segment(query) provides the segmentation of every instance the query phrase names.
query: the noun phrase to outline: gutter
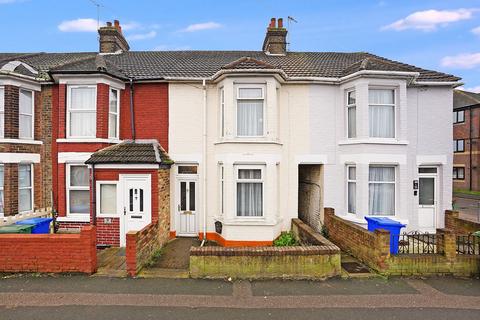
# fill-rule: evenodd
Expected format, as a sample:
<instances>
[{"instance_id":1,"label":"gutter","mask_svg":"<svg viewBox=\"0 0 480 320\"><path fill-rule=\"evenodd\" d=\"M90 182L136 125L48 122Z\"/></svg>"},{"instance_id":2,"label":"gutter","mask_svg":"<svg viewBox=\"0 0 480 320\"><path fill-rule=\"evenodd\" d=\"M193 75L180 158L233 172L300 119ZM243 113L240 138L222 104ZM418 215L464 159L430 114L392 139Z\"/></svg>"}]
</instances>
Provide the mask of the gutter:
<instances>
[{"instance_id":1,"label":"gutter","mask_svg":"<svg viewBox=\"0 0 480 320\"><path fill-rule=\"evenodd\" d=\"M135 123L134 104L134 85L133 78L131 78L129 79L130 85L130 114L131 126L131 130L132 140L135 141L136 137Z\"/></svg>"},{"instance_id":2,"label":"gutter","mask_svg":"<svg viewBox=\"0 0 480 320\"><path fill-rule=\"evenodd\" d=\"M202 79L203 97L203 132L202 136L203 148L203 154L202 158L203 164L202 176L203 174L202 185L202 199L203 223L203 239L201 245L202 247L206 241L207 227L207 212L206 198L207 200L206 191L207 167L207 98L206 83L206 79Z\"/></svg>"}]
</instances>

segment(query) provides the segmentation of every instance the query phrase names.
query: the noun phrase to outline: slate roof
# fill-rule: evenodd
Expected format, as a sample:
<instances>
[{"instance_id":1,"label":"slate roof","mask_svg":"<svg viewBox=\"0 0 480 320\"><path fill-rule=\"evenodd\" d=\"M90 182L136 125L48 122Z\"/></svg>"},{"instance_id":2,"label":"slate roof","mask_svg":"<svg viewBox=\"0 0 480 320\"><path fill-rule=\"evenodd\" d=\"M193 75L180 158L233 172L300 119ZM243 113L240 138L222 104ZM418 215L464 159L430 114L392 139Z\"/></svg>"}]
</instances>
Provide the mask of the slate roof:
<instances>
[{"instance_id":1,"label":"slate roof","mask_svg":"<svg viewBox=\"0 0 480 320\"><path fill-rule=\"evenodd\" d=\"M339 78L361 70L403 71L421 73L417 81L457 81L461 79L448 74L420 68L399 62L387 59L365 52L353 52L349 53L335 52L289 52L283 56L268 55L261 51L130 51L117 54L102 55L106 68L98 69L98 53L94 52L72 53L38 53L28 54L0 53L0 67L5 60L19 60L40 71L48 71L52 73L92 73L105 72L121 79L134 78L138 80L168 79L177 78L210 78L219 71L232 68L239 69L268 69L272 66L283 71L287 77L324 77Z\"/></svg>"},{"instance_id":2,"label":"slate roof","mask_svg":"<svg viewBox=\"0 0 480 320\"><path fill-rule=\"evenodd\" d=\"M478 93L471 92L460 90L454 90L453 97L453 105L454 109L470 106L475 105L480 105L480 94Z\"/></svg>"},{"instance_id":3,"label":"slate roof","mask_svg":"<svg viewBox=\"0 0 480 320\"><path fill-rule=\"evenodd\" d=\"M92 154L92 156L84 163L91 164L162 164L169 165L173 163L165 151L157 141L147 140L140 140L132 141L130 140L102 149Z\"/></svg>"}]
</instances>

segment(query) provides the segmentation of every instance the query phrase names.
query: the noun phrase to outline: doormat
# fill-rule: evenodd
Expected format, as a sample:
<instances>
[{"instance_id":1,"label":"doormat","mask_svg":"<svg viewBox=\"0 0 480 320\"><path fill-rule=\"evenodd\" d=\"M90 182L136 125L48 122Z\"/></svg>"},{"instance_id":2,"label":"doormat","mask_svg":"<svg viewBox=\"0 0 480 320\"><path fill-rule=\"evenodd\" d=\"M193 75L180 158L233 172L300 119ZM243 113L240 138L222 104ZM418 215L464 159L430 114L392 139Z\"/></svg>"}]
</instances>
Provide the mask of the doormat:
<instances>
[{"instance_id":1,"label":"doormat","mask_svg":"<svg viewBox=\"0 0 480 320\"><path fill-rule=\"evenodd\" d=\"M341 267L347 271L349 273L370 273L369 269L364 265L360 263L356 262L343 262L345 263L341 263Z\"/></svg>"}]
</instances>

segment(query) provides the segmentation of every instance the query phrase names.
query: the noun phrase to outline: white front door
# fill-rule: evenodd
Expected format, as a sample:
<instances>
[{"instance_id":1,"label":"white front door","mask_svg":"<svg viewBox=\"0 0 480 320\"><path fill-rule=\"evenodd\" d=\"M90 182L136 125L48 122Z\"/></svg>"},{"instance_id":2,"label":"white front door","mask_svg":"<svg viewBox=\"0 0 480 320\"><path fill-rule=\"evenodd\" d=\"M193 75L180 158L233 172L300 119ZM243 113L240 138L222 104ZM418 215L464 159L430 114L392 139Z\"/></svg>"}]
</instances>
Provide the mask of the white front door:
<instances>
[{"instance_id":1,"label":"white front door","mask_svg":"<svg viewBox=\"0 0 480 320\"><path fill-rule=\"evenodd\" d=\"M420 231L433 233L436 229L437 199L437 195L438 193L436 168L424 168L423 171L421 167L419 170L419 208L418 212L419 218L419 227ZM429 169L431 170L424 170Z\"/></svg>"},{"instance_id":2,"label":"white front door","mask_svg":"<svg viewBox=\"0 0 480 320\"><path fill-rule=\"evenodd\" d=\"M177 236L198 236L197 227L197 196L198 192L197 181L196 179L182 178L177 179L176 202L176 206Z\"/></svg>"},{"instance_id":3,"label":"white front door","mask_svg":"<svg viewBox=\"0 0 480 320\"><path fill-rule=\"evenodd\" d=\"M150 223L152 215L151 208L151 175L141 175L129 174L120 176L120 182L123 187L123 215L120 226L121 233L120 238L120 246L126 246L126 234L130 231L139 231Z\"/></svg>"}]
</instances>

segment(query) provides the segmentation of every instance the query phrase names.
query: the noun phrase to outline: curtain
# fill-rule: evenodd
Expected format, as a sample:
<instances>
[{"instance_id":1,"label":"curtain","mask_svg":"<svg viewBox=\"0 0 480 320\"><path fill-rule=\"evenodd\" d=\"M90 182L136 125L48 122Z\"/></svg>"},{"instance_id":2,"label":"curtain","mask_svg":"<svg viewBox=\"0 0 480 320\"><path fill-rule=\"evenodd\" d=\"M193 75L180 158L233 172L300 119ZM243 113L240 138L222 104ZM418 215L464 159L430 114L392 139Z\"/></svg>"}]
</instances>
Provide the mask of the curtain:
<instances>
[{"instance_id":1,"label":"curtain","mask_svg":"<svg viewBox=\"0 0 480 320\"><path fill-rule=\"evenodd\" d=\"M370 89L369 92L369 119L370 137L391 138L395 138L395 109L394 90Z\"/></svg>"},{"instance_id":2,"label":"curtain","mask_svg":"<svg viewBox=\"0 0 480 320\"><path fill-rule=\"evenodd\" d=\"M79 87L77 88L71 88L71 92L70 103L71 101L70 109L75 110L96 110L95 92L95 88L89 87Z\"/></svg>"},{"instance_id":3,"label":"curtain","mask_svg":"<svg viewBox=\"0 0 480 320\"><path fill-rule=\"evenodd\" d=\"M32 187L31 172L31 165L19 165L18 182L19 189L18 196L18 204L20 212L28 211L32 210L32 192L31 185Z\"/></svg>"},{"instance_id":4,"label":"curtain","mask_svg":"<svg viewBox=\"0 0 480 320\"><path fill-rule=\"evenodd\" d=\"M111 114L110 112L109 117L109 137L112 138L117 138L117 115L115 114Z\"/></svg>"},{"instance_id":5,"label":"curtain","mask_svg":"<svg viewBox=\"0 0 480 320\"><path fill-rule=\"evenodd\" d=\"M348 138L355 138L356 136L356 107L348 107Z\"/></svg>"},{"instance_id":6,"label":"curtain","mask_svg":"<svg viewBox=\"0 0 480 320\"><path fill-rule=\"evenodd\" d=\"M78 166L71 166L70 169L70 186L89 186L89 176L88 167L86 166L80 166L76 165Z\"/></svg>"},{"instance_id":7,"label":"curtain","mask_svg":"<svg viewBox=\"0 0 480 320\"><path fill-rule=\"evenodd\" d=\"M114 90L110 90L110 97L109 101L110 101L109 111L115 113L117 113L117 108L118 96L117 98L118 91Z\"/></svg>"},{"instance_id":8,"label":"curtain","mask_svg":"<svg viewBox=\"0 0 480 320\"><path fill-rule=\"evenodd\" d=\"M262 136L264 131L263 126L263 100L238 100L237 109L237 136Z\"/></svg>"},{"instance_id":9,"label":"curtain","mask_svg":"<svg viewBox=\"0 0 480 320\"><path fill-rule=\"evenodd\" d=\"M19 138L33 138L32 117L33 116L29 115L20 114L19 117Z\"/></svg>"},{"instance_id":10,"label":"curtain","mask_svg":"<svg viewBox=\"0 0 480 320\"><path fill-rule=\"evenodd\" d=\"M369 215L395 215L395 167L370 167L369 174Z\"/></svg>"},{"instance_id":11,"label":"curtain","mask_svg":"<svg viewBox=\"0 0 480 320\"><path fill-rule=\"evenodd\" d=\"M19 138L33 138L32 118L33 114L32 105L33 107L33 96L32 91L20 90L19 103Z\"/></svg>"},{"instance_id":12,"label":"curtain","mask_svg":"<svg viewBox=\"0 0 480 320\"><path fill-rule=\"evenodd\" d=\"M87 87L71 88L70 107L70 136L87 137L95 137L96 133L96 112L95 89Z\"/></svg>"},{"instance_id":13,"label":"curtain","mask_svg":"<svg viewBox=\"0 0 480 320\"><path fill-rule=\"evenodd\" d=\"M259 217L263 216L263 182L237 182L237 216L255 217ZM243 180L256 179L261 179L261 170L259 169L247 170L249 169L239 169L238 172L238 178Z\"/></svg>"},{"instance_id":14,"label":"curtain","mask_svg":"<svg viewBox=\"0 0 480 320\"><path fill-rule=\"evenodd\" d=\"M356 212L356 183L354 182L348 182L348 212L351 213L355 214Z\"/></svg>"},{"instance_id":15,"label":"curtain","mask_svg":"<svg viewBox=\"0 0 480 320\"><path fill-rule=\"evenodd\" d=\"M89 214L90 208L89 203L90 199L89 190L70 190L69 193L69 211L70 213L74 213Z\"/></svg>"},{"instance_id":16,"label":"curtain","mask_svg":"<svg viewBox=\"0 0 480 320\"><path fill-rule=\"evenodd\" d=\"M117 189L115 184L101 184L100 187L100 212L103 213L117 214L116 207L116 189Z\"/></svg>"}]
</instances>

